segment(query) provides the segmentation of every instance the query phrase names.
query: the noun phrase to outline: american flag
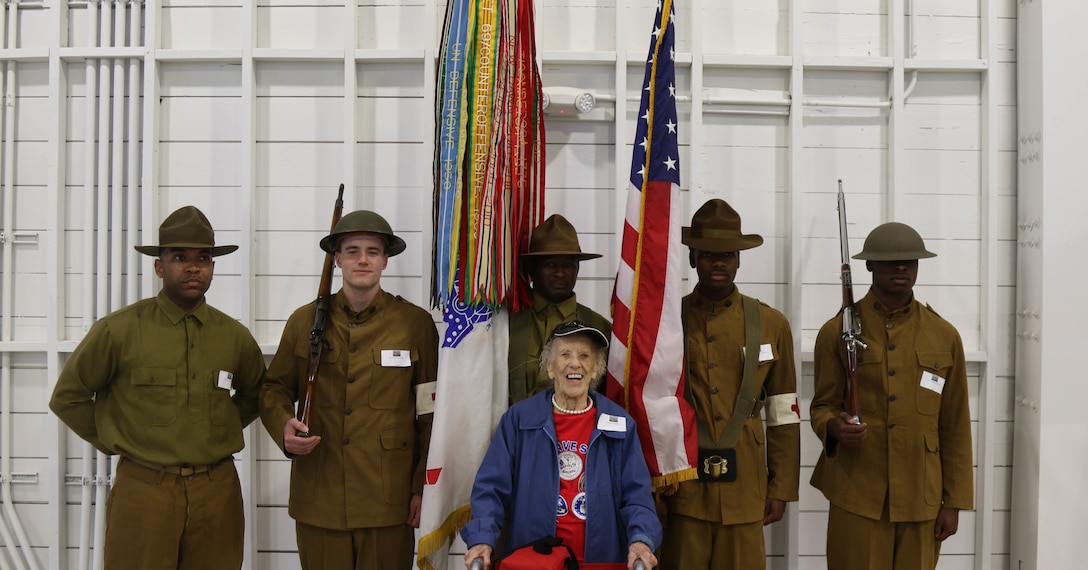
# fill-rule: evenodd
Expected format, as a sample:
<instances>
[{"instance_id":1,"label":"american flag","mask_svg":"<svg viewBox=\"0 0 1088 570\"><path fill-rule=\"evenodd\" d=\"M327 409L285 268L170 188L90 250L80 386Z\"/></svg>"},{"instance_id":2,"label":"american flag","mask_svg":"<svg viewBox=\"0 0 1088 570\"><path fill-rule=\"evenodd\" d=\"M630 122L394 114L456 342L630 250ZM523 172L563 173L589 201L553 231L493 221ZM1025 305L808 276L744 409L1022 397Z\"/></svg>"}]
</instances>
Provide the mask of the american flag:
<instances>
[{"instance_id":1,"label":"american flag","mask_svg":"<svg viewBox=\"0 0 1088 570\"><path fill-rule=\"evenodd\" d=\"M696 478L697 438L694 411L684 398L684 344L681 314L681 280L687 261L681 241L681 213L674 58L675 52L674 8L672 0L660 0L655 19L635 136L619 268L613 296L613 336L609 356L607 394L624 405L635 420L655 489Z\"/></svg>"}]
</instances>

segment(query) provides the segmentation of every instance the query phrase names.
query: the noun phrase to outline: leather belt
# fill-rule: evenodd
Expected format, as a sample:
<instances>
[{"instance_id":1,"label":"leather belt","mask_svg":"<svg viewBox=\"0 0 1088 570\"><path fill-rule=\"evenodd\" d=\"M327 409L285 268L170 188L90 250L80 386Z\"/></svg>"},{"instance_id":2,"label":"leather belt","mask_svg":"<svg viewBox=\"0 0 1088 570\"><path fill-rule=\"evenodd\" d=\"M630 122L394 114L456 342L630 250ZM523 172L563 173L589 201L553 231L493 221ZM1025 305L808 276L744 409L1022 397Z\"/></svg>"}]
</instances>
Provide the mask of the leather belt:
<instances>
[{"instance_id":1,"label":"leather belt","mask_svg":"<svg viewBox=\"0 0 1088 570\"><path fill-rule=\"evenodd\" d=\"M186 464L173 466L166 466L143 461L125 455L124 459L146 468L157 471L187 477L197 474L207 472L225 461L234 458L230 457L222 459L212 464L202 465L190 465Z\"/></svg>"}]
</instances>

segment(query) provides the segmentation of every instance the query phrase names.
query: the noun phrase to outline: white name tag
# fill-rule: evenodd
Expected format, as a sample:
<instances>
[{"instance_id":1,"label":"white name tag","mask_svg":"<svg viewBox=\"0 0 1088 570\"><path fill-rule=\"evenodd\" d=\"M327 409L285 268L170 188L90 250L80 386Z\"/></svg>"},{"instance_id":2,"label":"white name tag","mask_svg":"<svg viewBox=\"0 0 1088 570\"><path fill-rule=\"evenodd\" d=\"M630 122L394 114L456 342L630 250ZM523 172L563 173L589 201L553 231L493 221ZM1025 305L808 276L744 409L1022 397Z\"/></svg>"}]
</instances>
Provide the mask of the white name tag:
<instances>
[{"instance_id":1,"label":"white name tag","mask_svg":"<svg viewBox=\"0 0 1088 570\"><path fill-rule=\"evenodd\" d=\"M760 362L770 361L774 359L772 347L770 344L760 344L759 359Z\"/></svg>"},{"instance_id":2,"label":"white name tag","mask_svg":"<svg viewBox=\"0 0 1088 570\"><path fill-rule=\"evenodd\" d=\"M608 414L601 414L598 419L597 429L601 431L607 431L626 432L626 418L621 416L616 416Z\"/></svg>"},{"instance_id":3,"label":"white name tag","mask_svg":"<svg viewBox=\"0 0 1088 570\"><path fill-rule=\"evenodd\" d=\"M217 385L218 388L227 390L231 390L233 385L233 375L231 372L220 370L218 374Z\"/></svg>"},{"instance_id":4,"label":"white name tag","mask_svg":"<svg viewBox=\"0 0 1088 570\"><path fill-rule=\"evenodd\" d=\"M928 371L923 372L921 377L920 386L935 392L941 394L947 380Z\"/></svg>"},{"instance_id":5,"label":"white name tag","mask_svg":"<svg viewBox=\"0 0 1088 570\"><path fill-rule=\"evenodd\" d=\"M392 350L381 350L381 365L384 367L411 367L410 350L394 349Z\"/></svg>"}]
</instances>

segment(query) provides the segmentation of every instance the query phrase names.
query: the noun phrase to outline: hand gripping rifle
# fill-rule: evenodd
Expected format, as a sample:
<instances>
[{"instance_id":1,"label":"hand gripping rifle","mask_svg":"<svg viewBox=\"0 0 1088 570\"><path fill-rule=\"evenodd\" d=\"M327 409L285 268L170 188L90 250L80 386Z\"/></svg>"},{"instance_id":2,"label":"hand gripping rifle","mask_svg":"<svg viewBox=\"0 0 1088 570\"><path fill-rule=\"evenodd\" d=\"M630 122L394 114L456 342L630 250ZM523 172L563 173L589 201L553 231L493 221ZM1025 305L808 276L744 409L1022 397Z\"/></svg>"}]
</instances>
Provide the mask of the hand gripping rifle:
<instances>
[{"instance_id":1,"label":"hand gripping rifle","mask_svg":"<svg viewBox=\"0 0 1088 570\"><path fill-rule=\"evenodd\" d=\"M297 419L309 427L313 397L316 385L323 352L330 345L324 334L326 320L328 315L334 260L334 254L326 253L316 301L314 321L310 334L310 349L306 382L303 395L299 402ZM342 215L344 185L340 184L337 197L333 211L330 233L334 231ZM299 437L310 437L307 432L298 432Z\"/></svg>"},{"instance_id":2,"label":"hand gripping rifle","mask_svg":"<svg viewBox=\"0 0 1088 570\"><path fill-rule=\"evenodd\" d=\"M857 369L858 363L858 346L867 349L867 345L860 340L861 331L860 318L855 307L853 292L846 218L845 198L841 178L838 183L837 208L838 212L841 253L841 273L843 306L842 311L842 334L847 354L847 411L857 425L861 423L859 402Z\"/></svg>"}]
</instances>

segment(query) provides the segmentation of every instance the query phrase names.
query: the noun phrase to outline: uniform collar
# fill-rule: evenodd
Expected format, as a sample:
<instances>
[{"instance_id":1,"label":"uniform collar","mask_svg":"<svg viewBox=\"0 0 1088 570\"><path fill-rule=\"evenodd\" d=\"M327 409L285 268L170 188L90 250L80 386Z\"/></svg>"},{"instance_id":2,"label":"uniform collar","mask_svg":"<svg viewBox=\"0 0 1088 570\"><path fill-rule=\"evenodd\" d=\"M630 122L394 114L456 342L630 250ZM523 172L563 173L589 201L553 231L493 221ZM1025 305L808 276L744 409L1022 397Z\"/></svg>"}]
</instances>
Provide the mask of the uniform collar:
<instances>
[{"instance_id":1,"label":"uniform collar","mask_svg":"<svg viewBox=\"0 0 1088 570\"><path fill-rule=\"evenodd\" d=\"M577 308L577 303L576 294L573 294L568 298L558 303L553 303L547 300L534 290L533 295L533 306L536 316L543 319L546 315L548 310L553 307L564 319L572 319L576 316Z\"/></svg>"},{"instance_id":2,"label":"uniform collar","mask_svg":"<svg viewBox=\"0 0 1088 570\"><path fill-rule=\"evenodd\" d=\"M894 310L890 310L870 291L861 301L878 313L888 318L899 316L906 316L918 310L916 298L912 295L911 300L904 306Z\"/></svg>"},{"instance_id":3,"label":"uniform collar","mask_svg":"<svg viewBox=\"0 0 1088 570\"><path fill-rule=\"evenodd\" d=\"M341 288L334 297L333 304L345 315L349 322L361 322L365 321L382 310L389 302L390 295L383 290L380 290L368 306L360 311L354 311L348 301Z\"/></svg>"},{"instance_id":4,"label":"uniform collar","mask_svg":"<svg viewBox=\"0 0 1088 570\"><path fill-rule=\"evenodd\" d=\"M172 324L177 324L183 320L187 315L192 315L198 322L202 323L206 322L209 314L209 305L205 299L203 303L189 314L166 296L165 291L161 290L155 298L156 304Z\"/></svg>"},{"instance_id":5,"label":"uniform collar","mask_svg":"<svg viewBox=\"0 0 1088 570\"><path fill-rule=\"evenodd\" d=\"M718 300L713 300L703 295L697 286L693 290L693 304L703 310L709 312L714 312L734 307L739 307L741 302L741 295L739 287L735 286L733 292L725 298Z\"/></svg>"}]
</instances>

